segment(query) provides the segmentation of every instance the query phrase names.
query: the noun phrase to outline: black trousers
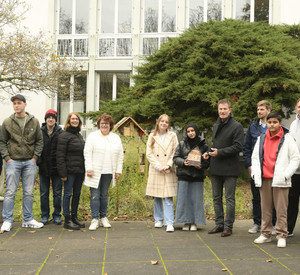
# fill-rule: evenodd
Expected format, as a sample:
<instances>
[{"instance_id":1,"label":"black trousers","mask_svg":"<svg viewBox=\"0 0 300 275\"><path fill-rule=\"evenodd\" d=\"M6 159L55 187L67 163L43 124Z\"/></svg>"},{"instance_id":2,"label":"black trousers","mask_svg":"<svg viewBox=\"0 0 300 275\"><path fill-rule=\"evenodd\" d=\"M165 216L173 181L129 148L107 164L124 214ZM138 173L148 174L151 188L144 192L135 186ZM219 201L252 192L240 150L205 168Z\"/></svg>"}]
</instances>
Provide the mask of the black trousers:
<instances>
[{"instance_id":1,"label":"black trousers","mask_svg":"<svg viewBox=\"0 0 300 275\"><path fill-rule=\"evenodd\" d=\"M295 227L298 215L299 207L300 186L300 174L294 174L292 177L292 186L289 191L289 201L287 213L288 215L287 221L288 225L288 231L290 234L294 232L293 231Z\"/></svg>"}]
</instances>

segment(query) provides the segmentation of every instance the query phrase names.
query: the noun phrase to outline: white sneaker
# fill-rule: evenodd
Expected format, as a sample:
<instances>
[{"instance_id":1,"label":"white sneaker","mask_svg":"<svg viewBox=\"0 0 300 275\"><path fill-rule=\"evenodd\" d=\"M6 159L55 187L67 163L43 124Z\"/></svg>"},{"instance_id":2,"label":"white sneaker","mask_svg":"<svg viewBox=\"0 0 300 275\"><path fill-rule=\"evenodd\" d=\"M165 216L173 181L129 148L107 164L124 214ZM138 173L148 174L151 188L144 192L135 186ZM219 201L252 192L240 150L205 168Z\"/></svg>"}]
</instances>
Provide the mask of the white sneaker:
<instances>
[{"instance_id":1,"label":"white sneaker","mask_svg":"<svg viewBox=\"0 0 300 275\"><path fill-rule=\"evenodd\" d=\"M188 224L184 224L184 226L182 228L183 231L189 231L190 229L190 225Z\"/></svg>"},{"instance_id":2,"label":"white sneaker","mask_svg":"<svg viewBox=\"0 0 300 275\"><path fill-rule=\"evenodd\" d=\"M3 231L9 232L10 231L12 227L12 223L7 221L4 221L1 227L1 231L2 231L5 232Z\"/></svg>"},{"instance_id":3,"label":"white sneaker","mask_svg":"<svg viewBox=\"0 0 300 275\"><path fill-rule=\"evenodd\" d=\"M101 225L105 228L111 228L111 225L108 220L107 217L103 217L105 218L101 218L100 221L100 225Z\"/></svg>"},{"instance_id":4,"label":"white sneaker","mask_svg":"<svg viewBox=\"0 0 300 275\"><path fill-rule=\"evenodd\" d=\"M275 230L275 226L273 226L272 231L272 236L276 236L277 235Z\"/></svg>"},{"instance_id":5,"label":"white sneaker","mask_svg":"<svg viewBox=\"0 0 300 275\"><path fill-rule=\"evenodd\" d=\"M277 243L277 247L282 248L286 247L286 239L282 238L279 238Z\"/></svg>"},{"instance_id":6,"label":"white sneaker","mask_svg":"<svg viewBox=\"0 0 300 275\"><path fill-rule=\"evenodd\" d=\"M248 233L252 234L256 234L259 230L260 232L260 228L262 228L258 225L256 224L251 225L253 226L248 230Z\"/></svg>"},{"instance_id":7,"label":"white sneaker","mask_svg":"<svg viewBox=\"0 0 300 275\"><path fill-rule=\"evenodd\" d=\"M174 232L174 228L173 225L169 224L168 226L167 224L166 231L167 232Z\"/></svg>"},{"instance_id":8,"label":"white sneaker","mask_svg":"<svg viewBox=\"0 0 300 275\"><path fill-rule=\"evenodd\" d=\"M89 227L89 230L92 231L96 230L99 226L99 223L98 219L92 219L91 223Z\"/></svg>"},{"instance_id":9,"label":"white sneaker","mask_svg":"<svg viewBox=\"0 0 300 275\"><path fill-rule=\"evenodd\" d=\"M22 226L22 227L27 228L33 228L38 229L36 228L41 228L45 225L43 223L39 222L37 222L37 221L33 219L29 221L24 221L23 219Z\"/></svg>"},{"instance_id":10,"label":"white sneaker","mask_svg":"<svg viewBox=\"0 0 300 275\"><path fill-rule=\"evenodd\" d=\"M155 222L154 228L155 226L155 228L159 228L163 227L163 222L162 221L159 221Z\"/></svg>"},{"instance_id":11,"label":"white sneaker","mask_svg":"<svg viewBox=\"0 0 300 275\"><path fill-rule=\"evenodd\" d=\"M197 231L197 225L196 224L192 224L190 228L190 231Z\"/></svg>"},{"instance_id":12,"label":"white sneaker","mask_svg":"<svg viewBox=\"0 0 300 275\"><path fill-rule=\"evenodd\" d=\"M272 242L272 240L270 236L269 238L262 236L264 235L260 235L259 237L254 240L254 243L260 244L265 243Z\"/></svg>"}]
</instances>

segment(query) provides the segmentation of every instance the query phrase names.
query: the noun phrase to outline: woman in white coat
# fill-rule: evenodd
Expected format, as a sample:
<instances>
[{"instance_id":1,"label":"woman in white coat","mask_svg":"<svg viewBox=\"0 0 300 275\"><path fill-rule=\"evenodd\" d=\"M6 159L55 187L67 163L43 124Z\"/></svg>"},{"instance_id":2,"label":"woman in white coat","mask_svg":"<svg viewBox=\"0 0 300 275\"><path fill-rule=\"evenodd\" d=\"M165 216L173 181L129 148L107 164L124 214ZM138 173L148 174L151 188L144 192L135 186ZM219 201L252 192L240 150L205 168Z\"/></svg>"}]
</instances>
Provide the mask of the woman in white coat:
<instances>
[{"instance_id":1,"label":"woman in white coat","mask_svg":"<svg viewBox=\"0 0 300 275\"><path fill-rule=\"evenodd\" d=\"M116 134L111 132L114 126L114 122L111 116L104 113L97 121L98 130L89 135L86 141L84 151L86 174L84 184L90 187L91 195L91 199L90 203L92 215L92 221L89 230L95 230L100 226L98 225L108 228L111 226L107 218L107 207L108 201L107 196L109 187L112 181L115 187L115 180L119 179L122 172L123 158L123 149L120 137ZM100 215L100 224L99 221L99 213Z\"/></svg>"},{"instance_id":2,"label":"woman in white coat","mask_svg":"<svg viewBox=\"0 0 300 275\"><path fill-rule=\"evenodd\" d=\"M150 164L149 173L146 191L146 195L154 197L154 211L155 227L157 228L162 227L165 223L167 232L174 232L173 222L174 224L174 211L173 198L177 193L177 179L173 162L173 158L178 142L176 134L169 131L170 122L169 118L166 114L162 114L157 120L154 132L150 134L147 144L147 152L146 154Z\"/></svg>"}]
</instances>

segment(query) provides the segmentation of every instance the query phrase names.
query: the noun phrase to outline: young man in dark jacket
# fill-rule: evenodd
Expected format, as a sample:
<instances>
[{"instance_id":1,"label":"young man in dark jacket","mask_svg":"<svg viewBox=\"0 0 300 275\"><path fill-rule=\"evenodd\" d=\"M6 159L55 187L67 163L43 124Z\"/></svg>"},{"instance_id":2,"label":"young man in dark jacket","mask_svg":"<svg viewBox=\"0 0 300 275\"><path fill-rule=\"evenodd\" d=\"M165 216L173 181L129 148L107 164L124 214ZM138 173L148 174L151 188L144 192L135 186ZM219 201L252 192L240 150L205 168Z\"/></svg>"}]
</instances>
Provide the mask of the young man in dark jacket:
<instances>
[{"instance_id":1,"label":"young man in dark jacket","mask_svg":"<svg viewBox=\"0 0 300 275\"><path fill-rule=\"evenodd\" d=\"M265 133L267 129L267 121L266 119L272 108L271 103L266 100L262 100L257 103L257 113L258 119L254 120L250 125L247 130L244 141L243 150L243 155L245 167L247 168L251 178L251 169L252 165L251 160L252 153L258 137L263 133ZM261 223L261 208L259 188L255 187L254 180L250 179L251 188L252 194L253 200L252 198L253 210L253 219L254 223L248 231L250 234L254 234L260 231ZM274 217L273 219L273 224L275 224Z\"/></svg>"},{"instance_id":2,"label":"young man in dark jacket","mask_svg":"<svg viewBox=\"0 0 300 275\"><path fill-rule=\"evenodd\" d=\"M23 218L22 227L39 228L43 227L43 223L38 222L33 219L32 209L33 203L33 191L36 178L36 162L41 154L43 145L42 134L40 129L39 122L36 118L25 111L26 105L26 100L24 96L20 94L16 94L11 99L15 113L8 118L4 120L1 130L0 147L1 155L6 161L6 167L5 171L6 177L6 190L4 198L2 215L4 222L1 227L1 231L9 231L12 227L15 196L18 189L20 177L22 178L23 198Z\"/></svg>"},{"instance_id":3,"label":"young man in dark jacket","mask_svg":"<svg viewBox=\"0 0 300 275\"><path fill-rule=\"evenodd\" d=\"M210 157L210 170L212 186L215 215L215 220L216 226L207 233L212 234L222 232L221 236L224 237L230 236L232 233L233 224L235 219L235 193L237 177L239 176L239 154L242 150L244 134L243 126L231 116L231 103L228 99L223 99L218 102L218 109L219 117L213 128L213 144L210 152L208 153ZM224 214L222 198L223 196L223 186L225 186L226 210L226 216L224 221Z\"/></svg>"},{"instance_id":4,"label":"young man in dark jacket","mask_svg":"<svg viewBox=\"0 0 300 275\"><path fill-rule=\"evenodd\" d=\"M57 143L59 134L62 132L62 128L57 124L57 114L55 110L49 109L45 114L45 123L43 123L41 129L42 131L44 144L42 154L38 161L39 168L40 188L41 214L41 221L44 225L48 224L50 215L49 200L50 180L52 184L53 194L53 203L54 211L52 215L54 223L58 225L62 224L61 217L61 208L62 186L62 182L59 176L58 176L56 159Z\"/></svg>"}]
</instances>

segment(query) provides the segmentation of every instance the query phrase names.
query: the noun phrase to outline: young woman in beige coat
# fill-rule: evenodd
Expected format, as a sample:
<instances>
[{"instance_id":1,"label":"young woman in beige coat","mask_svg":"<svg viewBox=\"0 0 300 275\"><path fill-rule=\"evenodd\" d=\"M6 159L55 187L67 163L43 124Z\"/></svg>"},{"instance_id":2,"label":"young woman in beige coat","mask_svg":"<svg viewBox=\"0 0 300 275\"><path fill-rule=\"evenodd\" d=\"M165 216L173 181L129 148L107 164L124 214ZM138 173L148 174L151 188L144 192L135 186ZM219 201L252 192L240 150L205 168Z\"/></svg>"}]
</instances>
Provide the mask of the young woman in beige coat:
<instances>
[{"instance_id":1,"label":"young woman in beige coat","mask_svg":"<svg viewBox=\"0 0 300 275\"><path fill-rule=\"evenodd\" d=\"M154 132L150 134L147 144L147 157L150 163L149 174L146 191L146 195L154 197L154 211L155 227L159 228L165 225L167 232L174 232L173 222L174 224L174 211L173 198L177 193L177 179L173 163L173 158L178 142L176 134L169 131L170 122L169 118L165 113L158 118Z\"/></svg>"}]
</instances>

